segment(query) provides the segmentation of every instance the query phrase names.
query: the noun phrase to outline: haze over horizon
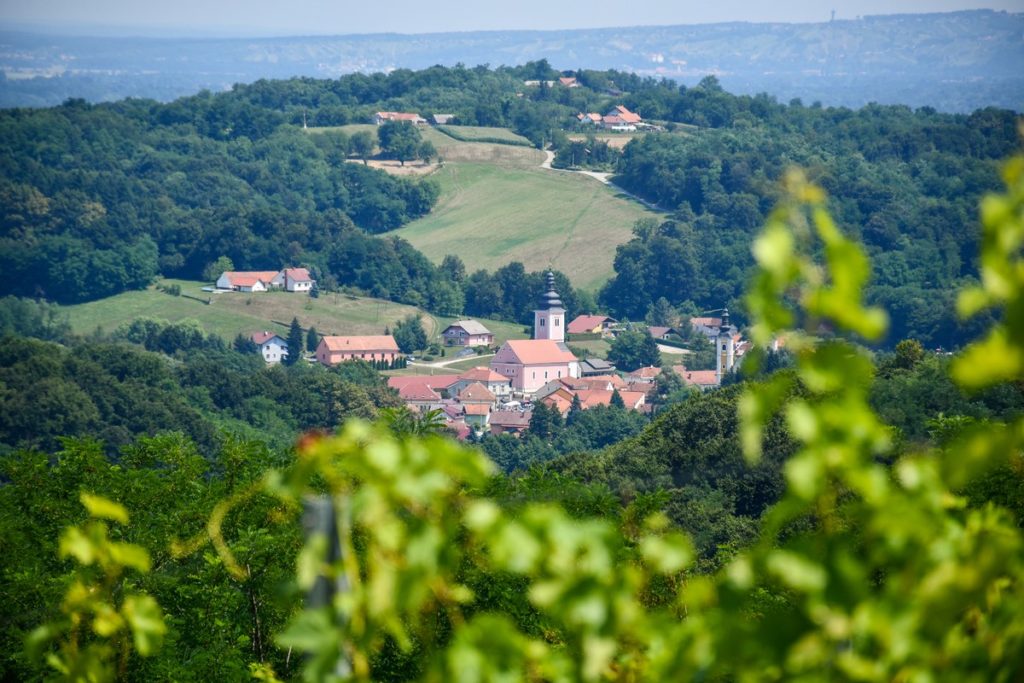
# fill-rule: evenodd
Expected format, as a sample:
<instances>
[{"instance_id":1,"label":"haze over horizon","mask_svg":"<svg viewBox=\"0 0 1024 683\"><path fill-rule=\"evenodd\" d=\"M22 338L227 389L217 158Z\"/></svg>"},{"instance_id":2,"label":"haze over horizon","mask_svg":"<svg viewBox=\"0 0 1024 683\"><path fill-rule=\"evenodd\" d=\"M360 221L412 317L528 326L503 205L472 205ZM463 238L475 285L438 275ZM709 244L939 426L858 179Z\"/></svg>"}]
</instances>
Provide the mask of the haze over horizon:
<instances>
[{"instance_id":1,"label":"haze over horizon","mask_svg":"<svg viewBox=\"0 0 1024 683\"><path fill-rule=\"evenodd\" d=\"M357 4L346 6L320 0L297 0L286 5L268 0L231 0L213 3L191 0L152 6L126 0L99 0L85 4L71 0L10 0L0 5L0 28L81 35L252 37L394 33L410 34L500 30L561 30L634 26L656 26L737 22L766 23L811 23L828 21L834 9L837 21L869 15L946 12L979 9L1024 12L1024 0L987 0L982 3L958 0L838 0L830 4L805 0L782 0L767 7L734 0L723 0L711 6L703 3L656 0L623 12L620 3L571 1L554 4L540 0L523 0L510 12L506 6L467 6L463 3L424 3L413 0L392 0L385 11Z\"/></svg>"}]
</instances>

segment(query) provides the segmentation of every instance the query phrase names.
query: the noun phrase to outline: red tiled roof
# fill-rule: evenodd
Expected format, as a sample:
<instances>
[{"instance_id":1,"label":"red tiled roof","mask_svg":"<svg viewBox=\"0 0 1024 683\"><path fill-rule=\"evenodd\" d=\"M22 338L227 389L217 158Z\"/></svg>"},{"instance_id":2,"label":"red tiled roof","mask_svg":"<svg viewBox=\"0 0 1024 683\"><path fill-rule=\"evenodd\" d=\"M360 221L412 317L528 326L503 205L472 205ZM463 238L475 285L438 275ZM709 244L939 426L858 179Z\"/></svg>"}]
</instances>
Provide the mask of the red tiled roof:
<instances>
[{"instance_id":1,"label":"red tiled roof","mask_svg":"<svg viewBox=\"0 0 1024 683\"><path fill-rule=\"evenodd\" d=\"M495 395L484 386L478 382L474 382L461 391L459 395L459 400L464 403L469 402L480 402L493 403L495 399Z\"/></svg>"},{"instance_id":2,"label":"red tiled roof","mask_svg":"<svg viewBox=\"0 0 1024 683\"><path fill-rule=\"evenodd\" d=\"M440 389L446 389L459 379L458 375L408 375L404 376L395 376L388 378L388 386L392 388L400 390L403 386L416 383L425 385L435 390Z\"/></svg>"},{"instance_id":3,"label":"red tiled roof","mask_svg":"<svg viewBox=\"0 0 1024 683\"><path fill-rule=\"evenodd\" d=\"M625 387L627 382L617 375L595 375L583 378L580 381L585 383L592 384L606 385L610 383L614 387Z\"/></svg>"},{"instance_id":4,"label":"red tiled roof","mask_svg":"<svg viewBox=\"0 0 1024 683\"><path fill-rule=\"evenodd\" d=\"M687 385L700 386L704 387L709 386L718 386L717 373L713 370L692 371L688 370L682 364L671 367L684 381Z\"/></svg>"},{"instance_id":5,"label":"red tiled roof","mask_svg":"<svg viewBox=\"0 0 1024 683\"><path fill-rule=\"evenodd\" d=\"M572 321L568 325L566 329L571 334L578 334L590 332L601 325L606 321L613 320L607 316L595 315L579 315Z\"/></svg>"},{"instance_id":6,"label":"red tiled roof","mask_svg":"<svg viewBox=\"0 0 1024 683\"><path fill-rule=\"evenodd\" d=\"M689 321L692 326L702 325L708 327L720 327L722 324L722 317L692 317Z\"/></svg>"},{"instance_id":7,"label":"red tiled roof","mask_svg":"<svg viewBox=\"0 0 1024 683\"><path fill-rule=\"evenodd\" d=\"M563 349L553 340L507 340L506 344L522 364L526 365L567 363L577 361L576 357L570 352Z\"/></svg>"},{"instance_id":8,"label":"red tiled roof","mask_svg":"<svg viewBox=\"0 0 1024 683\"><path fill-rule=\"evenodd\" d=\"M642 120L640 115L632 112L622 105L617 105L614 109L618 112L618 116L625 122L630 123L637 123Z\"/></svg>"},{"instance_id":9,"label":"red tiled roof","mask_svg":"<svg viewBox=\"0 0 1024 683\"><path fill-rule=\"evenodd\" d=\"M274 337L278 337L284 342L285 340L276 333L267 331L260 331L252 334L250 338L253 342L259 346L261 346Z\"/></svg>"},{"instance_id":10,"label":"red tiled roof","mask_svg":"<svg viewBox=\"0 0 1024 683\"><path fill-rule=\"evenodd\" d=\"M563 416L571 410L572 405L572 401L556 393L545 397L541 402L549 406L557 408Z\"/></svg>"},{"instance_id":11,"label":"red tiled roof","mask_svg":"<svg viewBox=\"0 0 1024 683\"><path fill-rule=\"evenodd\" d=\"M524 428L528 427L530 419L532 416L532 411L521 412L519 411L496 411L491 414L490 423L493 426L515 427Z\"/></svg>"},{"instance_id":12,"label":"red tiled roof","mask_svg":"<svg viewBox=\"0 0 1024 683\"><path fill-rule=\"evenodd\" d=\"M307 268L289 268L284 270L285 276L287 280L299 282L312 281L312 278Z\"/></svg>"},{"instance_id":13,"label":"red tiled roof","mask_svg":"<svg viewBox=\"0 0 1024 683\"><path fill-rule=\"evenodd\" d=\"M243 286L252 287L258 280L268 285L279 273L279 271L229 271L222 274L222 276L227 276L232 286Z\"/></svg>"},{"instance_id":14,"label":"red tiled roof","mask_svg":"<svg viewBox=\"0 0 1024 683\"><path fill-rule=\"evenodd\" d=\"M486 404L467 404L463 406L464 414L477 416L482 415L487 415L490 411L490 405Z\"/></svg>"},{"instance_id":15,"label":"red tiled roof","mask_svg":"<svg viewBox=\"0 0 1024 683\"><path fill-rule=\"evenodd\" d=\"M631 377L635 377L643 379L649 379L657 377L662 372L661 368L654 366L645 366L627 374Z\"/></svg>"},{"instance_id":16,"label":"red tiled roof","mask_svg":"<svg viewBox=\"0 0 1024 683\"><path fill-rule=\"evenodd\" d=\"M666 326L650 326L647 328L650 335L656 338L660 338L667 334L673 330L673 328Z\"/></svg>"},{"instance_id":17,"label":"red tiled roof","mask_svg":"<svg viewBox=\"0 0 1024 683\"><path fill-rule=\"evenodd\" d=\"M624 404L627 409L635 409L646 403L646 392L640 391L619 391L620 396L623 400Z\"/></svg>"},{"instance_id":18,"label":"red tiled roof","mask_svg":"<svg viewBox=\"0 0 1024 683\"><path fill-rule=\"evenodd\" d=\"M567 86L576 83L576 77L560 77L558 80L562 85Z\"/></svg>"},{"instance_id":19,"label":"red tiled roof","mask_svg":"<svg viewBox=\"0 0 1024 683\"><path fill-rule=\"evenodd\" d=\"M397 353L400 351L392 335L370 335L368 336L322 336L322 341L330 351L355 352L384 351Z\"/></svg>"},{"instance_id":20,"label":"red tiled roof","mask_svg":"<svg viewBox=\"0 0 1024 683\"><path fill-rule=\"evenodd\" d=\"M440 395L427 385L422 383L410 383L398 389L399 395L403 400L410 401L438 401L441 399Z\"/></svg>"},{"instance_id":21,"label":"red tiled roof","mask_svg":"<svg viewBox=\"0 0 1024 683\"><path fill-rule=\"evenodd\" d=\"M509 383L511 382L510 378L495 372L489 368L484 366L479 366L465 372L458 376L458 379L470 381L492 383L496 382Z\"/></svg>"}]
</instances>

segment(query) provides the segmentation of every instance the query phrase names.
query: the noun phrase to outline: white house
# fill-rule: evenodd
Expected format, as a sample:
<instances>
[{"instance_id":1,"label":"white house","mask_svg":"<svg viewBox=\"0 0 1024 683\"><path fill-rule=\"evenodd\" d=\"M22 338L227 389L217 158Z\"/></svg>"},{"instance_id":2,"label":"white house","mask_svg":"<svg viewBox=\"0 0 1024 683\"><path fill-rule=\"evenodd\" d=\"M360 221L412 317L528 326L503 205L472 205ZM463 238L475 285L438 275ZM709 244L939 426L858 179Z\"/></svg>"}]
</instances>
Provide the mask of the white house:
<instances>
[{"instance_id":1,"label":"white house","mask_svg":"<svg viewBox=\"0 0 1024 683\"><path fill-rule=\"evenodd\" d=\"M288 348L286 340L279 336L275 333L267 331L253 333L250 338L257 346L266 363L277 363L282 361L288 356Z\"/></svg>"},{"instance_id":2,"label":"white house","mask_svg":"<svg viewBox=\"0 0 1024 683\"><path fill-rule=\"evenodd\" d=\"M446 346L465 346L469 347L490 345L494 340L494 335L482 324L474 320L459 320L448 326L442 333L442 337Z\"/></svg>"},{"instance_id":3,"label":"white house","mask_svg":"<svg viewBox=\"0 0 1024 683\"><path fill-rule=\"evenodd\" d=\"M290 292L307 292L311 291L315 284L307 268L284 268L275 279L274 284L281 287Z\"/></svg>"}]
</instances>

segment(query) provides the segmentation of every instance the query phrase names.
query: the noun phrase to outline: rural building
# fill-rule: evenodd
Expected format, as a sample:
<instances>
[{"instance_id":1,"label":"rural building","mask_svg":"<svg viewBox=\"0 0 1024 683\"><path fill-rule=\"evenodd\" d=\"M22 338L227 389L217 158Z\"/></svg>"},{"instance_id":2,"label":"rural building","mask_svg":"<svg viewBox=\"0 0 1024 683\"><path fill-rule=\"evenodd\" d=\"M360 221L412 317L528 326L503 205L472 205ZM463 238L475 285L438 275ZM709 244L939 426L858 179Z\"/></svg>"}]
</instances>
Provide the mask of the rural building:
<instances>
[{"instance_id":1,"label":"rural building","mask_svg":"<svg viewBox=\"0 0 1024 683\"><path fill-rule=\"evenodd\" d=\"M490 416L489 424L491 433L495 435L506 433L514 435L518 435L524 432L528 429L530 420L532 416L532 411L495 411Z\"/></svg>"},{"instance_id":2,"label":"rural building","mask_svg":"<svg viewBox=\"0 0 1024 683\"><path fill-rule=\"evenodd\" d=\"M719 387L719 383L716 370L689 371L682 365L672 366L673 371L681 377L687 386L694 386L703 390Z\"/></svg>"},{"instance_id":3,"label":"rural building","mask_svg":"<svg viewBox=\"0 0 1024 683\"><path fill-rule=\"evenodd\" d=\"M694 317L689 319L689 323L694 331L702 334L711 339L717 338L719 329L722 325L722 317Z\"/></svg>"},{"instance_id":4,"label":"rural building","mask_svg":"<svg viewBox=\"0 0 1024 683\"><path fill-rule=\"evenodd\" d=\"M617 321L611 317L602 315L581 314L571 321L568 325L567 330L570 335L587 334L600 334L603 336L610 336L612 327Z\"/></svg>"},{"instance_id":5,"label":"rural building","mask_svg":"<svg viewBox=\"0 0 1024 683\"><path fill-rule=\"evenodd\" d=\"M444 375L415 375L397 376L389 377L387 381L389 387L397 390L401 394L403 387L412 384L421 384L439 393L443 392L452 395L451 386L459 379L459 375L449 374Z\"/></svg>"},{"instance_id":6,"label":"rural building","mask_svg":"<svg viewBox=\"0 0 1024 683\"><path fill-rule=\"evenodd\" d=\"M665 326L649 326L647 329L648 333L656 340L668 340L673 334L678 336L678 332L674 328Z\"/></svg>"},{"instance_id":7,"label":"rural building","mask_svg":"<svg viewBox=\"0 0 1024 683\"><path fill-rule=\"evenodd\" d=\"M441 395L427 384L420 382L411 382L398 389L399 395L408 407L423 412L434 409L441 409L444 404Z\"/></svg>"},{"instance_id":8,"label":"rural building","mask_svg":"<svg viewBox=\"0 0 1024 683\"><path fill-rule=\"evenodd\" d=\"M661 368L654 366L645 366L638 369L627 374L627 381L631 384L635 384L639 383L648 384L654 383L657 377L662 372Z\"/></svg>"},{"instance_id":9,"label":"rural building","mask_svg":"<svg viewBox=\"0 0 1024 683\"><path fill-rule=\"evenodd\" d=\"M263 292L272 289L284 289L291 292L309 292L316 285L307 268L286 268L279 271L226 271L216 280L216 289L246 292Z\"/></svg>"},{"instance_id":10,"label":"rural building","mask_svg":"<svg viewBox=\"0 0 1024 683\"><path fill-rule=\"evenodd\" d=\"M372 335L370 336L323 336L315 353L317 361L326 366L332 366L344 361L355 359L393 362L401 353L392 335Z\"/></svg>"},{"instance_id":11,"label":"rural building","mask_svg":"<svg viewBox=\"0 0 1024 683\"><path fill-rule=\"evenodd\" d=\"M637 114L632 112L622 105L618 105L602 117L602 127L615 131L635 131L642 118Z\"/></svg>"},{"instance_id":12,"label":"rural building","mask_svg":"<svg viewBox=\"0 0 1024 683\"><path fill-rule=\"evenodd\" d=\"M435 114L431 117L434 125L449 125L456 117L452 114Z\"/></svg>"},{"instance_id":13,"label":"rural building","mask_svg":"<svg viewBox=\"0 0 1024 683\"><path fill-rule=\"evenodd\" d=\"M275 277L274 282L275 286L279 286L290 292L307 292L311 291L315 284L307 268L285 268Z\"/></svg>"},{"instance_id":14,"label":"rural building","mask_svg":"<svg viewBox=\"0 0 1024 683\"><path fill-rule=\"evenodd\" d=\"M445 346L462 346L466 347L485 346L492 344L495 336L482 324L474 320L460 320L449 325L442 333Z\"/></svg>"},{"instance_id":15,"label":"rural building","mask_svg":"<svg viewBox=\"0 0 1024 683\"><path fill-rule=\"evenodd\" d=\"M570 88L576 88L581 87L576 78L574 77L560 77L558 80L559 84L565 87Z\"/></svg>"},{"instance_id":16,"label":"rural building","mask_svg":"<svg viewBox=\"0 0 1024 683\"><path fill-rule=\"evenodd\" d=\"M280 271L224 271L216 282L216 289L246 292L261 292L266 291L274 287L274 279L278 276Z\"/></svg>"},{"instance_id":17,"label":"rural building","mask_svg":"<svg viewBox=\"0 0 1024 683\"><path fill-rule=\"evenodd\" d=\"M374 123L379 126L388 121L403 122L407 122L416 125L426 125L427 121L416 113L400 112L376 112L374 118Z\"/></svg>"},{"instance_id":18,"label":"rural building","mask_svg":"<svg viewBox=\"0 0 1024 683\"><path fill-rule=\"evenodd\" d=\"M606 375L615 372L616 368L614 365L603 359L595 358L588 358L580 363L581 373L582 377Z\"/></svg>"},{"instance_id":19,"label":"rural building","mask_svg":"<svg viewBox=\"0 0 1024 683\"><path fill-rule=\"evenodd\" d=\"M582 113L577 114L577 119L581 125L592 125L596 126L601 125L603 118L599 113Z\"/></svg>"},{"instance_id":20,"label":"rural building","mask_svg":"<svg viewBox=\"0 0 1024 683\"><path fill-rule=\"evenodd\" d=\"M552 379L580 376L579 362L564 344L564 309L559 296L554 289L554 275L550 271L547 275L547 291L541 298L539 308L535 311L534 340L508 340L499 350L490 364L493 371L510 379L513 390L524 393L532 393Z\"/></svg>"},{"instance_id":21,"label":"rural building","mask_svg":"<svg viewBox=\"0 0 1024 683\"><path fill-rule=\"evenodd\" d=\"M511 380L506 376L497 373L485 366L480 366L467 371L459 375L455 379L447 388L450 395L457 395L470 384L479 383L496 396L508 396L511 392Z\"/></svg>"},{"instance_id":22,"label":"rural building","mask_svg":"<svg viewBox=\"0 0 1024 683\"><path fill-rule=\"evenodd\" d=\"M288 354L288 348L287 341L275 333L267 331L262 331L251 334L250 338L257 346L266 363L278 363L283 361Z\"/></svg>"}]
</instances>

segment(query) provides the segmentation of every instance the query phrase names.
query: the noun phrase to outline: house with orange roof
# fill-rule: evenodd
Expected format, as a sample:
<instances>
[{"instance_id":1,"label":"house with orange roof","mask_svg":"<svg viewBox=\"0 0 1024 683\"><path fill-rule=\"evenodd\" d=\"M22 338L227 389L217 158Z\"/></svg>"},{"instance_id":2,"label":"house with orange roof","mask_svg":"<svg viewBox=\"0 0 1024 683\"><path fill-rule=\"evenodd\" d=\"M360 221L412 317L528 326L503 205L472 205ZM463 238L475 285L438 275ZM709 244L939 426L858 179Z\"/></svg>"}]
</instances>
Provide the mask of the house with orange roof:
<instances>
[{"instance_id":1,"label":"house with orange roof","mask_svg":"<svg viewBox=\"0 0 1024 683\"><path fill-rule=\"evenodd\" d=\"M444 404L441 395L426 383L407 383L398 390L400 396L407 406L421 412L436 409L441 409Z\"/></svg>"},{"instance_id":2,"label":"house with orange roof","mask_svg":"<svg viewBox=\"0 0 1024 683\"><path fill-rule=\"evenodd\" d=\"M215 286L220 290L229 290L245 292L264 292L274 287L274 281L281 271L225 271L218 279Z\"/></svg>"},{"instance_id":3,"label":"house with orange roof","mask_svg":"<svg viewBox=\"0 0 1024 683\"><path fill-rule=\"evenodd\" d=\"M474 382L463 389L457 394L459 402L465 405L485 405L489 407L493 406L496 402L496 396L491 392L482 384L478 382Z\"/></svg>"},{"instance_id":4,"label":"house with orange roof","mask_svg":"<svg viewBox=\"0 0 1024 683\"><path fill-rule=\"evenodd\" d=\"M389 387L398 390L400 393L403 387L409 384L421 384L430 388L439 393L444 392L452 393L450 389L453 383L459 379L459 375L449 374L444 375L416 375L394 376L388 378L387 383Z\"/></svg>"},{"instance_id":5,"label":"house with orange roof","mask_svg":"<svg viewBox=\"0 0 1024 683\"><path fill-rule=\"evenodd\" d=\"M273 285L283 287L286 291L293 292L307 292L311 291L315 284L315 280L311 276L307 268L285 268L274 278Z\"/></svg>"},{"instance_id":6,"label":"house with orange roof","mask_svg":"<svg viewBox=\"0 0 1024 683\"><path fill-rule=\"evenodd\" d=\"M577 114L577 120L583 125L601 125L603 117L598 113L593 112L589 113L581 113L583 112Z\"/></svg>"},{"instance_id":7,"label":"house with orange roof","mask_svg":"<svg viewBox=\"0 0 1024 683\"><path fill-rule=\"evenodd\" d=\"M496 411L491 414L489 425L491 433L495 435L499 435L505 433L517 436L528 430L530 420L532 416L532 410L528 411L522 411L512 410L510 411Z\"/></svg>"},{"instance_id":8,"label":"house with orange roof","mask_svg":"<svg viewBox=\"0 0 1024 683\"><path fill-rule=\"evenodd\" d=\"M401 353L392 335L370 335L368 336L326 336L322 337L315 353L318 362L326 366L332 366L348 360L359 359L370 361L382 361L393 362Z\"/></svg>"},{"instance_id":9,"label":"house with orange roof","mask_svg":"<svg viewBox=\"0 0 1024 683\"><path fill-rule=\"evenodd\" d=\"M560 77L558 80L559 84L565 87L570 88L576 88L581 87L577 81L576 77Z\"/></svg>"},{"instance_id":10,"label":"house with orange roof","mask_svg":"<svg viewBox=\"0 0 1024 683\"><path fill-rule=\"evenodd\" d=\"M566 329L570 335L586 334L600 334L603 336L609 336L611 328L617 321L609 316L600 315L582 314L572 320L568 325Z\"/></svg>"},{"instance_id":11,"label":"house with orange roof","mask_svg":"<svg viewBox=\"0 0 1024 683\"><path fill-rule=\"evenodd\" d=\"M717 388L720 384L717 371L713 370L688 370L682 365L675 365L671 367L683 380L687 386L694 386L702 390L713 388Z\"/></svg>"},{"instance_id":12,"label":"house with orange roof","mask_svg":"<svg viewBox=\"0 0 1024 683\"><path fill-rule=\"evenodd\" d=\"M559 393L553 393L541 399L541 402L550 407L557 409L564 418L571 410L573 401L572 398L567 398Z\"/></svg>"},{"instance_id":13,"label":"house with orange roof","mask_svg":"<svg viewBox=\"0 0 1024 683\"><path fill-rule=\"evenodd\" d=\"M662 372L661 368L654 366L644 366L627 374L627 380L630 384L643 383L653 383Z\"/></svg>"},{"instance_id":14,"label":"house with orange roof","mask_svg":"<svg viewBox=\"0 0 1024 683\"><path fill-rule=\"evenodd\" d=\"M614 390L596 389L576 391L576 395L579 397L582 409L586 410L601 405L610 405ZM619 391L619 394L623 401L625 408L629 410L638 410L646 403L646 394L642 392L630 391Z\"/></svg>"},{"instance_id":15,"label":"house with orange roof","mask_svg":"<svg viewBox=\"0 0 1024 683\"><path fill-rule=\"evenodd\" d=\"M287 341L276 333L268 331L262 331L251 334L250 338L256 345L260 353L268 364L281 362L288 356L288 348Z\"/></svg>"},{"instance_id":16,"label":"house with orange roof","mask_svg":"<svg viewBox=\"0 0 1024 683\"><path fill-rule=\"evenodd\" d=\"M508 396L511 392L511 381L509 377L500 374L485 366L480 366L471 369L457 376L450 386L449 393L453 395L457 394L470 384L479 383L486 387L493 394L500 397Z\"/></svg>"},{"instance_id":17,"label":"house with orange roof","mask_svg":"<svg viewBox=\"0 0 1024 683\"><path fill-rule=\"evenodd\" d=\"M637 130L637 126L642 120L639 114L632 112L622 105L617 105L602 117L602 126L606 129L617 131L633 131Z\"/></svg>"}]
</instances>

